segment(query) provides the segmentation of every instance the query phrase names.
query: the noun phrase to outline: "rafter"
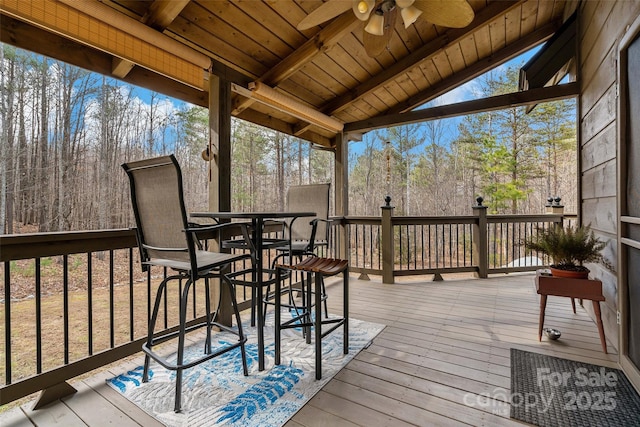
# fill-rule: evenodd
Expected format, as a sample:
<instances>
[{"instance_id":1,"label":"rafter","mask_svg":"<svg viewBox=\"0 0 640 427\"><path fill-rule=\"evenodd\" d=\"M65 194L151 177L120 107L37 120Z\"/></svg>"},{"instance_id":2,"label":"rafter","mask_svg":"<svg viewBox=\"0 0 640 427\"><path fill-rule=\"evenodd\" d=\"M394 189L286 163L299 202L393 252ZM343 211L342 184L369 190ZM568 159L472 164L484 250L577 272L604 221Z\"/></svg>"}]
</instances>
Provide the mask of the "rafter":
<instances>
[{"instance_id":1,"label":"rafter","mask_svg":"<svg viewBox=\"0 0 640 427\"><path fill-rule=\"evenodd\" d=\"M310 62L317 56L321 54L339 42L345 35L354 30L355 27L362 23L350 12L349 14L344 14L333 21L310 39L262 76L258 80L270 86L275 87L280 83L288 78L306 64ZM247 108L255 101L251 99L248 99L236 106L232 114L237 114Z\"/></svg>"},{"instance_id":2,"label":"rafter","mask_svg":"<svg viewBox=\"0 0 640 427\"><path fill-rule=\"evenodd\" d=\"M169 26L187 5L191 0L155 0L151 5L148 10L141 20L144 23L149 26L154 28L159 31L162 31Z\"/></svg>"},{"instance_id":3,"label":"rafter","mask_svg":"<svg viewBox=\"0 0 640 427\"><path fill-rule=\"evenodd\" d=\"M179 14L189 2L191 0L155 0L151 5L146 14L139 20L143 23L159 31L163 31ZM117 57L113 57L112 74L117 77L123 78L132 70L135 65L133 62Z\"/></svg>"},{"instance_id":4,"label":"rafter","mask_svg":"<svg viewBox=\"0 0 640 427\"><path fill-rule=\"evenodd\" d=\"M235 117L290 135L294 135L295 132L294 125L257 111L251 109L247 109ZM312 131L306 130L306 131L297 136L313 143L326 147L333 147L331 140L328 138Z\"/></svg>"},{"instance_id":5,"label":"rafter","mask_svg":"<svg viewBox=\"0 0 640 427\"><path fill-rule=\"evenodd\" d=\"M491 21L492 21L525 2L523 1L501 1L492 3L477 14L470 25L462 29L449 29L445 33L414 51L380 73L342 95L325 104L319 109L326 114L333 115L347 108L350 104L395 79L399 75L430 59L444 49L457 43Z\"/></svg>"},{"instance_id":6,"label":"rafter","mask_svg":"<svg viewBox=\"0 0 640 427\"><path fill-rule=\"evenodd\" d=\"M424 91L418 93L403 102L399 103L394 107L388 110L384 115L402 113L409 111L438 97L500 65L542 43L552 36L556 30L561 26L561 22L553 22L546 25L505 47L496 53L485 58L441 81Z\"/></svg>"}]
</instances>

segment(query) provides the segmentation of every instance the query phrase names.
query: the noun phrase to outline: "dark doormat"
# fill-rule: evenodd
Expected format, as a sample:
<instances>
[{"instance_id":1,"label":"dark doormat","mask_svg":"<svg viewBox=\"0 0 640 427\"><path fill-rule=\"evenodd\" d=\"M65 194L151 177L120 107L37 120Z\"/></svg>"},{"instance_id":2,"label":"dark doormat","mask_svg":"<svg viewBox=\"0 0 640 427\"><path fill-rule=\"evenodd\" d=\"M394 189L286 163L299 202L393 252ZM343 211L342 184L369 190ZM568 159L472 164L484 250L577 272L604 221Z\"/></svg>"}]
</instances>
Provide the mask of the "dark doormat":
<instances>
[{"instance_id":1,"label":"dark doormat","mask_svg":"<svg viewBox=\"0 0 640 427\"><path fill-rule=\"evenodd\" d=\"M542 427L593 426L640 426L640 397L621 370L614 369L515 349L511 349L511 406L510 417Z\"/></svg>"}]
</instances>

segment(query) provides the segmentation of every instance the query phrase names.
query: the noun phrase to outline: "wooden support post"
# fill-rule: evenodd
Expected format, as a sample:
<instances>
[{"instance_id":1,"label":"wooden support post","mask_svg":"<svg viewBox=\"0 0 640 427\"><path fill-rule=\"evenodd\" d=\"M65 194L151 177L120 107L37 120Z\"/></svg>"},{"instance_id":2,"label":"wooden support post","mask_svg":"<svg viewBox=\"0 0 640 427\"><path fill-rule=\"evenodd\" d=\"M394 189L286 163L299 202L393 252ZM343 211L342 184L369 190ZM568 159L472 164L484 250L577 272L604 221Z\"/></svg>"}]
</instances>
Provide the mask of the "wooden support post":
<instances>
[{"instance_id":1,"label":"wooden support post","mask_svg":"<svg viewBox=\"0 0 640 427\"><path fill-rule=\"evenodd\" d=\"M209 117L210 135L208 148L211 157L209 171L209 211L213 212L222 211L230 211L231 205L231 104L231 86L229 82L211 73L209 79L210 86L209 91ZM218 322L231 326L232 318L231 300L225 287L219 287L213 286L211 298L216 302L218 289L222 292L221 305L218 314ZM218 250L219 242L215 242L212 250Z\"/></svg>"},{"instance_id":2,"label":"wooden support post","mask_svg":"<svg viewBox=\"0 0 640 427\"><path fill-rule=\"evenodd\" d=\"M562 199L558 196L555 197L549 197L545 206L545 212L548 214L561 215L561 219L559 223L556 223L556 227L563 228L564 226L563 222L564 216L564 206L560 204Z\"/></svg>"},{"instance_id":3,"label":"wooden support post","mask_svg":"<svg viewBox=\"0 0 640 427\"><path fill-rule=\"evenodd\" d=\"M473 232L473 251L477 258L478 266L478 271L475 273L476 277L483 278L488 278L488 244L487 213L487 207L482 205L483 198L478 196L476 200L477 204L473 206L474 215L478 217L478 222L474 225Z\"/></svg>"},{"instance_id":4,"label":"wooden support post","mask_svg":"<svg viewBox=\"0 0 640 427\"><path fill-rule=\"evenodd\" d=\"M381 244L382 254L382 279L383 283L390 284L394 283L394 242L392 218L394 207L390 205L391 197L387 195L385 199L386 205L381 207L382 211L382 240Z\"/></svg>"},{"instance_id":5,"label":"wooden support post","mask_svg":"<svg viewBox=\"0 0 640 427\"><path fill-rule=\"evenodd\" d=\"M335 137L335 169L334 173L335 181L335 215L342 218L348 215L348 144L341 132ZM346 224L342 223L336 230L336 236L339 244L337 258L349 260L349 242Z\"/></svg>"}]
</instances>

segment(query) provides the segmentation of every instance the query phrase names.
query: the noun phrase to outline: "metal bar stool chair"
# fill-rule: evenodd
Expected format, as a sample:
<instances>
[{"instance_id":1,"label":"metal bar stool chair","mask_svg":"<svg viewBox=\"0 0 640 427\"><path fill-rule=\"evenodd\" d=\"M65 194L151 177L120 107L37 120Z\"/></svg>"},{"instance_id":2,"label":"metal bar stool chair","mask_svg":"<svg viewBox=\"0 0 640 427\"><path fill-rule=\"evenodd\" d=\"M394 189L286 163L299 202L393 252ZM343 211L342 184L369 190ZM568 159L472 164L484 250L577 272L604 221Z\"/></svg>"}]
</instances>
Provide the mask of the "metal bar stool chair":
<instances>
[{"instance_id":1,"label":"metal bar stool chair","mask_svg":"<svg viewBox=\"0 0 640 427\"><path fill-rule=\"evenodd\" d=\"M229 223L203 227L195 227L188 223L184 203L181 170L175 157L171 155L122 164L130 180L131 199L137 226L136 230L143 271L153 266L165 267L174 271L159 284L148 326L148 336L141 348L145 354L143 382L149 381L150 358L154 360L167 369L176 371L175 412L180 412L181 408L183 370L189 368L235 349L240 349L244 376L248 375L247 359L245 349L246 337L243 332L240 316L235 296L235 289L228 276L229 267L235 262L250 258L251 254L230 254L200 250L196 234L204 232L226 232L232 227L240 227L245 240L251 244L246 226ZM154 332L162 299L167 293L167 285L172 280L186 280L179 299L179 322L177 327L158 333ZM218 310L212 311L210 299L210 279L220 279L219 286L226 287L230 295L232 308L236 323L236 329L216 321ZM204 279L206 313L194 322L187 322L187 307L189 292L200 279ZM186 334L202 327L207 329L203 352L190 360L185 360L185 348ZM237 336L237 341L212 348L211 333L213 326ZM153 349L156 345L177 337L176 361L170 360Z\"/></svg>"},{"instance_id":2,"label":"metal bar stool chair","mask_svg":"<svg viewBox=\"0 0 640 427\"><path fill-rule=\"evenodd\" d=\"M303 286L307 287L305 294L306 298L299 312L292 314L292 318L282 323L281 316L281 302L279 297L275 298L275 364L279 365L281 361L281 333L282 329L303 328L307 343L311 343L311 327L314 331L315 347L315 363L316 379L322 379L322 338L339 328L343 326L343 353L347 355L349 350L348 337L348 261L339 259L315 257L309 257L294 265L276 264L276 272L275 295L281 295L283 270L300 271L307 274L306 280L303 280ZM325 277L332 276L343 273L343 310L342 317L332 318L322 318L321 305L323 296L322 292ZM322 325L331 325L328 329L322 330ZM314 284L314 291L311 290L312 280Z\"/></svg>"},{"instance_id":3,"label":"metal bar stool chair","mask_svg":"<svg viewBox=\"0 0 640 427\"><path fill-rule=\"evenodd\" d=\"M280 223L285 241L275 248L278 254L273 260L271 269L275 274L275 265L279 263L287 263L291 265L309 256L318 256L317 249L326 252L329 245L329 228L332 221L328 219L329 213L330 183L322 184L298 185L290 186L287 192L287 205L286 210L290 212L303 211L316 212L316 216L310 221L306 218L293 219L288 221L273 223ZM274 305L277 293L271 292L271 288L269 284L264 301L264 308L263 312L266 316L268 303ZM295 304L291 298L295 279L291 277L287 288L281 291L289 294L290 298L288 305L290 309L296 309ZM322 290L325 316L328 316L326 297L324 286ZM304 300L304 286L302 290Z\"/></svg>"}]
</instances>

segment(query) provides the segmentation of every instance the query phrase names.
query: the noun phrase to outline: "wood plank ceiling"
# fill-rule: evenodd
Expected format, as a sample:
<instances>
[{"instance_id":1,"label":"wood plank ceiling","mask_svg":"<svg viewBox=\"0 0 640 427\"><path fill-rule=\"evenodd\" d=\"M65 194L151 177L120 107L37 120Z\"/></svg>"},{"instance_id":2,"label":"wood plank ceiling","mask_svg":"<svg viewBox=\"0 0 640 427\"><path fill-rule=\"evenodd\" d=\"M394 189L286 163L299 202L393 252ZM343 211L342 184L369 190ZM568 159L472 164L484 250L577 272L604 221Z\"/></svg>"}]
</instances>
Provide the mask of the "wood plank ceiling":
<instances>
[{"instance_id":1,"label":"wood plank ceiling","mask_svg":"<svg viewBox=\"0 0 640 427\"><path fill-rule=\"evenodd\" d=\"M322 25L302 31L296 29L297 23L322 4L321 0L178 0L101 0L101 4L129 17L213 59L212 71L233 82L233 115L329 147L336 133L249 98L249 82L259 81L298 101L342 122L355 138L360 124L388 115L398 117L544 41L556 31L567 16L565 0L537 0L503 1L468 0L475 13L474 21L465 28L457 29L432 25L424 15L406 29L399 18L386 50L376 58L368 57L363 46L363 24L350 11ZM132 61L76 45L79 54L69 54L69 41L62 36L47 35L47 29L32 28L18 17L7 14L2 6L2 41L72 63L94 71L105 72L104 61L109 59L111 64L109 71L113 76L158 90L196 104L206 106L208 85L204 82L201 90L186 87L141 67ZM4 5L11 0L1 0L0 5ZM50 41L42 43L45 35Z\"/></svg>"}]
</instances>

